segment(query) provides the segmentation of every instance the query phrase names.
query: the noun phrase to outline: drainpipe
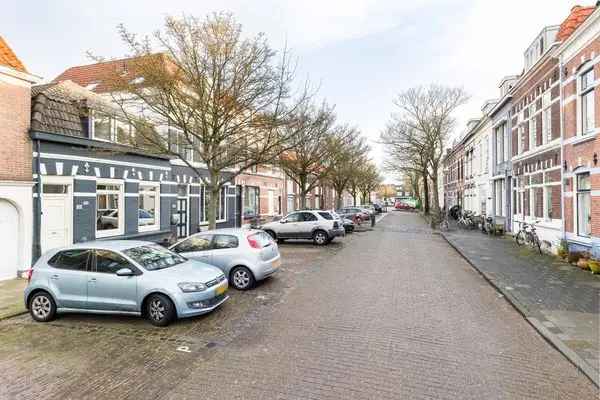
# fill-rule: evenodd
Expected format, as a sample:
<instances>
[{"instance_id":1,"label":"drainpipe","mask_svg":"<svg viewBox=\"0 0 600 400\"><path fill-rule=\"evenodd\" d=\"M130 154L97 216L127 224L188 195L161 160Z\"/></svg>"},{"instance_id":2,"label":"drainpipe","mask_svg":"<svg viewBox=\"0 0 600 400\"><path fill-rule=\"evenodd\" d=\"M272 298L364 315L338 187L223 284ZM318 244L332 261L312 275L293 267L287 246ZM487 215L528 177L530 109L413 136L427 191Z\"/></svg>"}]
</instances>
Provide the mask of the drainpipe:
<instances>
[{"instance_id":1,"label":"drainpipe","mask_svg":"<svg viewBox=\"0 0 600 400\"><path fill-rule=\"evenodd\" d=\"M34 263L41 255L41 199L42 187L40 165L40 141L36 139L35 145L37 156L35 159L37 176L36 193L37 194L35 203L37 212L35 212L34 217L34 235L32 257Z\"/></svg>"},{"instance_id":2,"label":"drainpipe","mask_svg":"<svg viewBox=\"0 0 600 400\"><path fill-rule=\"evenodd\" d=\"M564 95L563 86L563 81L565 77L563 73L563 58L560 54L558 63L559 73L559 104L560 128L559 126L560 134L560 163L561 178L560 182L561 194L561 223L562 239L566 241L566 236L565 221L566 217L564 211L564 174L565 172L563 167L564 163L564 131L563 127L564 121L564 104L563 99ZM575 206L575 199L572 195L573 209ZM571 183L570 187L571 189L575 186Z\"/></svg>"}]
</instances>

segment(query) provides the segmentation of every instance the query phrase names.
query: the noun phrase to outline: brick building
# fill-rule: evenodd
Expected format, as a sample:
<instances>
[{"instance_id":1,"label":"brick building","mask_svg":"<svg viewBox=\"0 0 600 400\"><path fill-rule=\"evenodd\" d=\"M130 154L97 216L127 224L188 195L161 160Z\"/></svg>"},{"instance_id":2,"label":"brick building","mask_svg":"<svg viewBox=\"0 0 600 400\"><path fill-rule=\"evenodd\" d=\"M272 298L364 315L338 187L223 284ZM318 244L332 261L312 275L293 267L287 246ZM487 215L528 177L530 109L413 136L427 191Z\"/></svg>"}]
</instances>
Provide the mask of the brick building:
<instances>
[{"instance_id":1,"label":"brick building","mask_svg":"<svg viewBox=\"0 0 600 400\"><path fill-rule=\"evenodd\" d=\"M561 80L562 127L563 189L564 235L571 247L580 250L593 250L596 257L600 257L600 167L597 162L600 155L600 86L598 82L600 75L600 10L590 7L576 7L571 10L571 14L561 25L556 39L562 42L557 51L557 58L560 64Z\"/></svg>"},{"instance_id":2,"label":"brick building","mask_svg":"<svg viewBox=\"0 0 600 400\"><path fill-rule=\"evenodd\" d=\"M30 104L31 84L40 79L29 73L22 63L2 37L0 36L0 139L1 144L0 149L0 191L0 247L2 255L0 266L0 279L7 279L16 277L19 271L25 270L31 266L33 203L32 190L32 164L31 159L32 145L28 135L30 115Z\"/></svg>"},{"instance_id":3,"label":"brick building","mask_svg":"<svg viewBox=\"0 0 600 400\"><path fill-rule=\"evenodd\" d=\"M561 184L561 145L560 72L558 61L554 55L559 44L557 37L559 26L548 26L542 30L524 53L525 64L523 73L512 89L512 103L510 114L513 186L512 210L513 220L513 232L519 231L522 221L534 225L545 249L555 251L562 237Z\"/></svg>"},{"instance_id":4,"label":"brick building","mask_svg":"<svg viewBox=\"0 0 600 400\"><path fill-rule=\"evenodd\" d=\"M465 158L463 141L457 141L452 147L448 149L443 161L444 177L444 204L446 209L448 210L456 205L463 207L464 203L464 182L465 178L464 173L464 156Z\"/></svg>"},{"instance_id":5,"label":"brick building","mask_svg":"<svg viewBox=\"0 0 600 400\"><path fill-rule=\"evenodd\" d=\"M287 208L285 175L279 168L272 166L261 165L236 177L236 184L241 187L242 199L242 224L247 224L257 217L264 221L272 220L275 216L285 215Z\"/></svg>"}]
</instances>

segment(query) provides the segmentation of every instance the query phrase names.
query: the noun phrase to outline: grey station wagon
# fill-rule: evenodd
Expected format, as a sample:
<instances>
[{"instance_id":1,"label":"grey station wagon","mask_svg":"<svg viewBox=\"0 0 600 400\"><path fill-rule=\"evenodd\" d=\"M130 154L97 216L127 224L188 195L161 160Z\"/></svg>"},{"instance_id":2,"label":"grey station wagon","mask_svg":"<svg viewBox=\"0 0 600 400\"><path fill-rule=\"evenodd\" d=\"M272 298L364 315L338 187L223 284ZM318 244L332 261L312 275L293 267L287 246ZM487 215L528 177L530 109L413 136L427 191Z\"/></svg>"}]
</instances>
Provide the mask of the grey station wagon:
<instances>
[{"instance_id":1,"label":"grey station wagon","mask_svg":"<svg viewBox=\"0 0 600 400\"><path fill-rule=\"evenodd\" d=\"M217 268L195 260L189 260L184 257L156 244L148 242L120 240L82 243L49 251L38 260L30 273L29 282L24 294L25 304L34 320L44 322L52 320L57 313L71 312L142 315L156 326L166 326L175 318L196 316L210 312L227 300L228 281L222 271Z\"/></svg>"}]
</instances>

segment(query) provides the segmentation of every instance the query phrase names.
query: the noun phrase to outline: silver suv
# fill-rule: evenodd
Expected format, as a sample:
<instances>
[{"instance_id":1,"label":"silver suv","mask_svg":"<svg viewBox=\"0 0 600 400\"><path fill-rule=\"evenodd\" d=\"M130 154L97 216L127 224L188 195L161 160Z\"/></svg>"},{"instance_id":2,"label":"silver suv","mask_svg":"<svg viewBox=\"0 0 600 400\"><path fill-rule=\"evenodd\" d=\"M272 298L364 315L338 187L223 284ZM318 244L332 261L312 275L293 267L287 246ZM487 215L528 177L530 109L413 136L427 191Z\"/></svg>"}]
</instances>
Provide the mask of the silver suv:
<instances>
[{"instance_id":1,"label":"silver suv","mask_svg":"<svg viewBox=\"0 0 600 400\"><path fill-rule=\"evenodd\" d=\"M330 212L318 210L304 210L292 212L280 220L261 225L261 229L268 233L275 239L281 242L287 239L312 239L316 245L324 245L330 243L336 236L345 236L345 231L342 225L334 217Z\"/></svg>"}]
</instances>

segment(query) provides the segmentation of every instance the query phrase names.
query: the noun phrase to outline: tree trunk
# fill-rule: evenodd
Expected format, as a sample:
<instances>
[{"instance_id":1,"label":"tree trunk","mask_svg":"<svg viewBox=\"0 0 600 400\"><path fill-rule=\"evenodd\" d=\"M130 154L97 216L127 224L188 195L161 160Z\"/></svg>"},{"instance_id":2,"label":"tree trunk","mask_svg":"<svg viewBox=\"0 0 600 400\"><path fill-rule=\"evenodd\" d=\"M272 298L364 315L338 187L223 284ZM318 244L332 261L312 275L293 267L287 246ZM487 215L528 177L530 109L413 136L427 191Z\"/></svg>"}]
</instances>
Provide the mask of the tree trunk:
<instances>
[{"instance_id":1,"label":"tree trunk","mask_svg":"<svg viewBox=\"0 0 600 400\"><path fill-rule=\"evenodd\" d=\"M306 202L307 192L306 187L307 183L305 177L300 177L299 182L299 186L300 194L299 192L300 198L299 205L301 210L307 209L306 208Z\"/></svg>"},{"instance_id":2,"label":"tree trunk","mask_svg":"<svg viewBox=\"0 0 600 400\"><path fill-rule=\"evenodd\" d=\"M342 207L342 197L341 192L337 192L336 197L336 209L341 209Z\"/></svg>"},{"instance_id":3,"label":"tree trunk","mask_svg":"<svg viewBox=\"0 0 600 400\"><path fill-rule=\"evenodd\" d=\"M428 176L426 170L423 174L423 203L423 211L425 215L428 215L430 211L429 196L429 189Z\"/></svg>"},{"instance_id":4,"label":"tree trunk","mask_svg":"<svg viewBox=\"0 0 600 400\"><path fill-rule=\"evenodd\" d=\"M439 199L439 194L438 181L437 168L433 169L432 179L432 183L433 187L432 192L433 202L432 209L435 216L439 216L440 212Z\"/></svg>"},{"instance_id":5,"label":"tree trunk","mask_svg":"<svg viewBox=\"0 0 600 400\"><path fill-rule=\"evenodd\" d=\"M217 209L219 198L219 191L220 189L218 185L218 173L210 172L210 184L208 188L210 193L210 195L207 213L208 215L208 229L211 230L216 229Z\"/></svg>"}]
</instances>

